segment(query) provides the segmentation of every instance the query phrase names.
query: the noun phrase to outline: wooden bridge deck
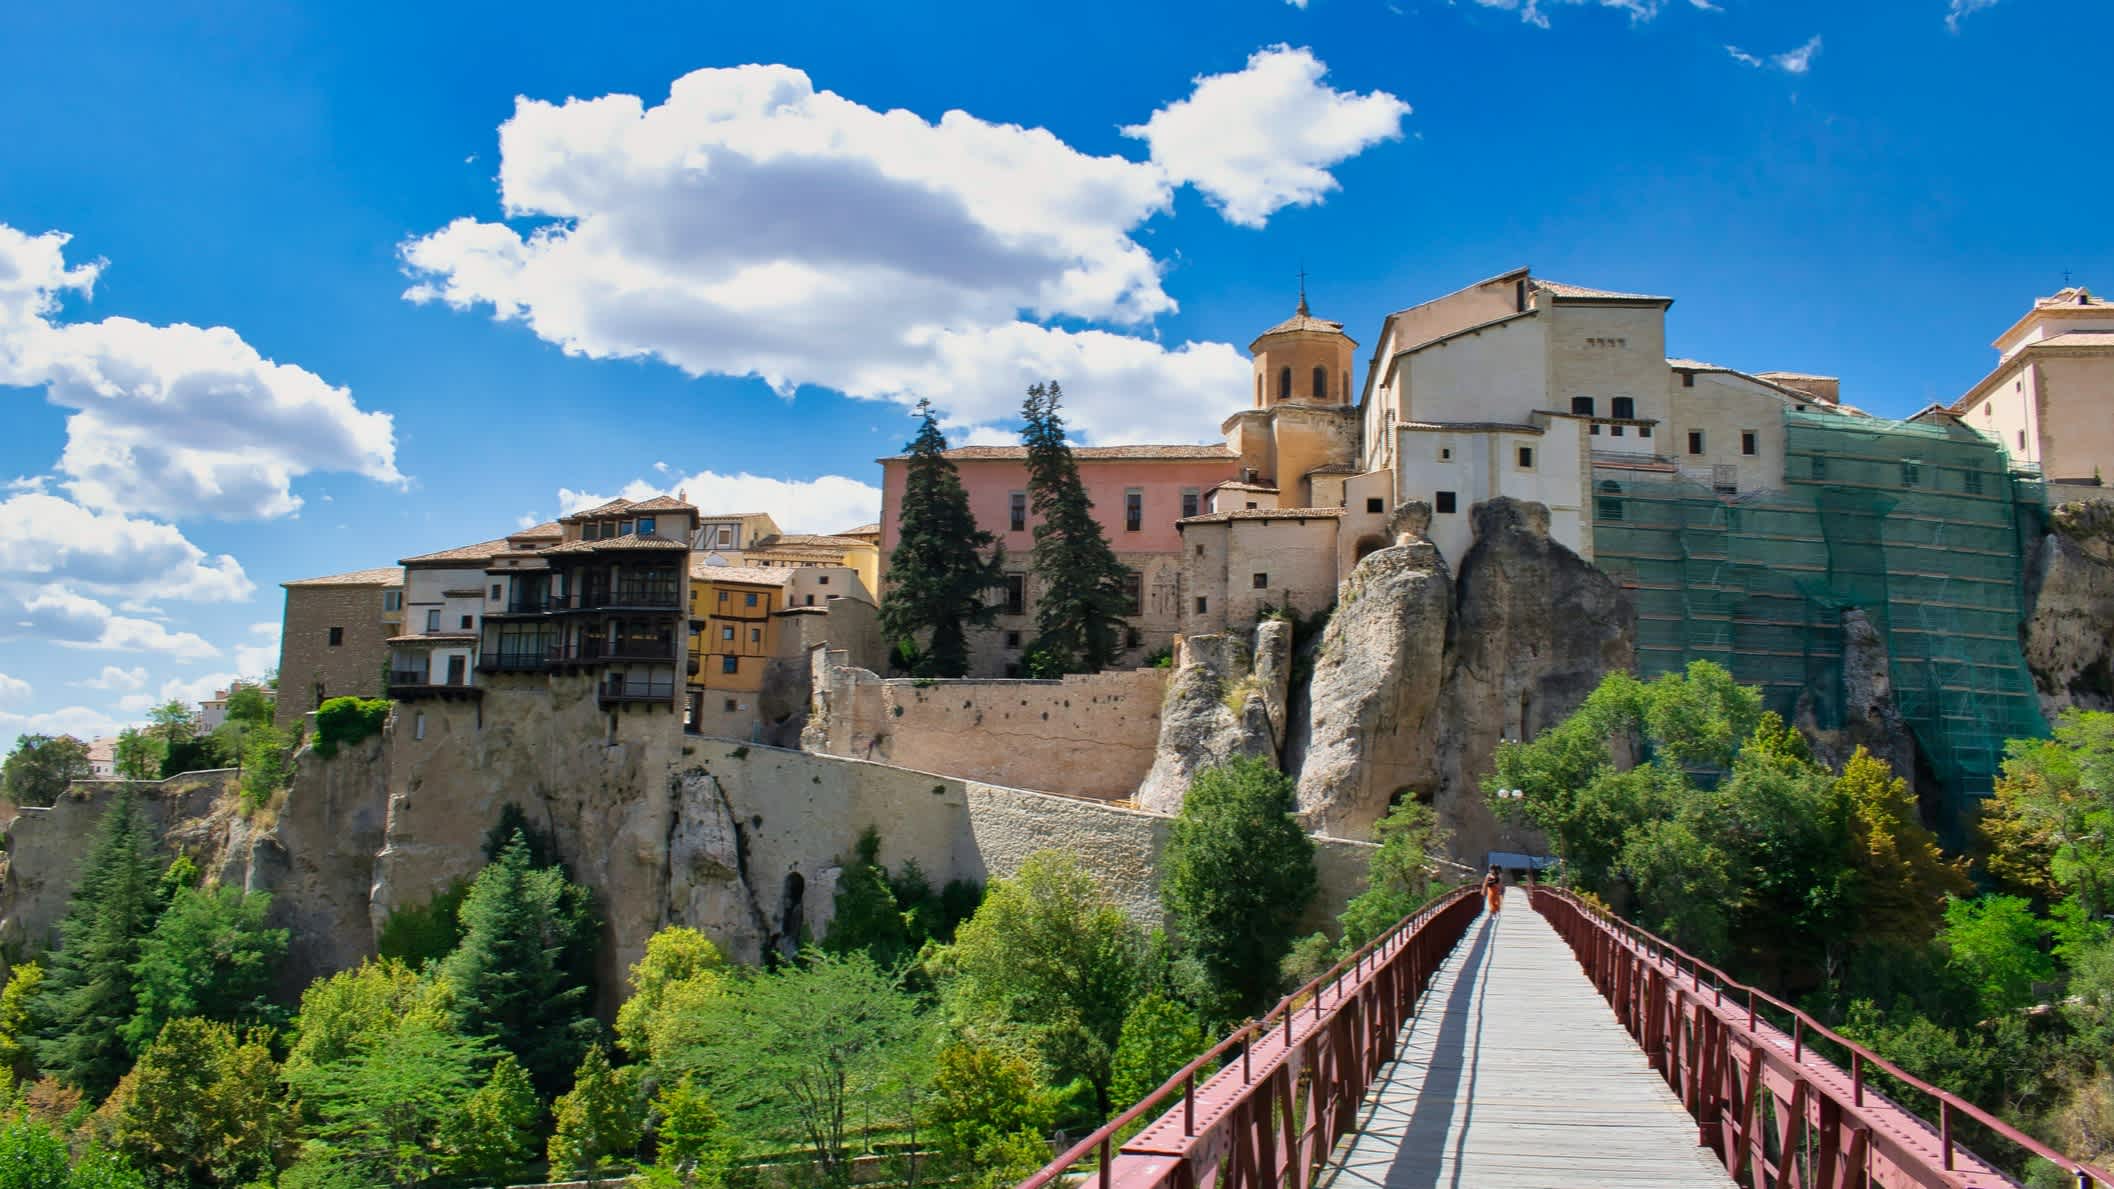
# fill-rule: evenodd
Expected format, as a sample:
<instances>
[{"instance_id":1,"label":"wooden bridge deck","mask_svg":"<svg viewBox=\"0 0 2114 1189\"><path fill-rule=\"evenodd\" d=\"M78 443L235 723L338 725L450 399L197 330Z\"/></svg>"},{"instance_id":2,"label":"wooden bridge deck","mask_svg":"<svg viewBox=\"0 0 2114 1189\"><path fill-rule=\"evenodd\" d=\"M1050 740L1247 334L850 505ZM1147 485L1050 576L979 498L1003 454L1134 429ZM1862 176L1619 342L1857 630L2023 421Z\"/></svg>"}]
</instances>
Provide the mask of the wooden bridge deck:
<instances>
[{"instance_id":1,"label":"wooden bridge deck","mask_svg":"<svg viewBox=\"0 0 2114 1189\"><path fill-rule=\"evenodd\" d=\"M1571 951L1529 903L1524 890L1507 891L1503 913L1477 921L1438 971L1416 1019L1404 1031L1396 1061L1380 1075L1361 1113L1359 1129L1346 1138L1320 1175L1318 1189L1655 1189L1659 1187L1730 1187L1733 1183L1710 1150L1696 1145L1697 1127L1582 972Z\"/></svg>"}]
</instances>

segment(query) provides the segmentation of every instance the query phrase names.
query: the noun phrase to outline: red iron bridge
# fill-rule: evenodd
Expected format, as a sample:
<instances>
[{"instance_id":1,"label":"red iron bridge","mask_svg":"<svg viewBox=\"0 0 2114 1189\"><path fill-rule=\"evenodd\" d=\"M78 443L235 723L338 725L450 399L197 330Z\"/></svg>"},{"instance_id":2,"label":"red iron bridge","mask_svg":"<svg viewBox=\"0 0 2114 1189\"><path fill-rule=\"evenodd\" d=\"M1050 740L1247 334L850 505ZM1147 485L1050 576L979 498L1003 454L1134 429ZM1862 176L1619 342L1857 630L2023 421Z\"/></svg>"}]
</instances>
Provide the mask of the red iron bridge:
<instances>
[{"instance_id":1,"label":"red iron bridge","mask_svg":"<svg viewBox=\"0 0 2114 1189\"><path fill-rule=\"evenodd\" d=\"M1509 889L1501 914L1484 914L1479 890L1462 889L1434 902L1180 1071L1153 1095L1053 1161L1018 1189L1499 1189L1704 1186L1800 1189L1919 1186L1976 1189L2020 1184L1965 1144L1960 1135L2052 1161L2081 1189L2114 1189L2114 1175L2070 1159L1829 1031L1805 1014L1556 888Z\"/></svg>"}]
</instances>

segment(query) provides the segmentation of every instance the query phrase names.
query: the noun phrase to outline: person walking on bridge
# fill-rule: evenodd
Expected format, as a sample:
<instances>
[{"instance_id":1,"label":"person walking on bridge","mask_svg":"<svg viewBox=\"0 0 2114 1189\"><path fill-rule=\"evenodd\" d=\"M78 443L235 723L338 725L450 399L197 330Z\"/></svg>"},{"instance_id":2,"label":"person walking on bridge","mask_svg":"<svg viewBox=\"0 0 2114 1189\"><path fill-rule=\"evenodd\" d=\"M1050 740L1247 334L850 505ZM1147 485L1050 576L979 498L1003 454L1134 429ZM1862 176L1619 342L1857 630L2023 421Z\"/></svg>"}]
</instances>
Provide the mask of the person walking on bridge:
<instances>
[{"instance_id":1,"label":"person walking on bridge","mask_svg":"<svg viewBox=\"0 0 2114 1189\"><path fill-rule=\"evenodd\" d=\"M1503 886L1499 867L1492 864L1482 884L1488 912L1494 916L1500 911L1503 893Z\"/></svg>"}]
</instances>

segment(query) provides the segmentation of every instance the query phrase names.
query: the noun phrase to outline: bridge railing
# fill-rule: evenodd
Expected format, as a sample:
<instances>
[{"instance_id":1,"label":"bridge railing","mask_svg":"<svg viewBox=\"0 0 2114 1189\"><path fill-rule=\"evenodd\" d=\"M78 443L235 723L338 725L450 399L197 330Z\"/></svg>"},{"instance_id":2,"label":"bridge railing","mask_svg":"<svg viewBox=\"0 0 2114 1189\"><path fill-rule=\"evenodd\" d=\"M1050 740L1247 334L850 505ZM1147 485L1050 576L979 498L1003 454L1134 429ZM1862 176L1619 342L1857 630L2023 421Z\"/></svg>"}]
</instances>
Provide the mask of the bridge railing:
<instances>
[{"instance_id":1,"label":"bridge railing","mask_svg":"<svg viewBox=\"0 0 2114 1189\"><path fill-rule=\"evenodd\" d=\"M1396 1040L1438 967L1477 916L1479 896L1464 886L1434 900L1197 1058L1157 1089L1020 1184L1019 1189L1062 1186L1078 1169L1081 1189L1308 1189L1318 1165L1356 1120L1357 1111L1377 1070L1393 1059ZM1149 1118L1135 1136L1121 1137Z\"/></svg>"},{"instance_id":2,"label":"bridge railing","mask_svg":"<svg viewBox=\"0 0 2114 1189\"><path fill-rule=\"evenodd\" d=\"M2056 1164L2082 1189L2114 1189L2114 1175L2061 1154L1957 1096L1924 1082L1787 1003L1728 977L1723 971L1563 890L1538 886L1531 893L1534 906L1570 945L1588 975L1697 1123L1699 1143L1714 1149L1738 1184L1843 1189L1855 1186L1942 1186L1972 1189L2019 1184L1956 1140L1955 1128L1968 1119L2021 1149ZM1871 1085L1874 1069L1937 1104L1936 1125ZM1848 1071L1814 1050L1818 1044L1848 1055ZM1764 1007L1788 1022L1789 1033L1764 1015Z\"/></svg>"}]
</instances>

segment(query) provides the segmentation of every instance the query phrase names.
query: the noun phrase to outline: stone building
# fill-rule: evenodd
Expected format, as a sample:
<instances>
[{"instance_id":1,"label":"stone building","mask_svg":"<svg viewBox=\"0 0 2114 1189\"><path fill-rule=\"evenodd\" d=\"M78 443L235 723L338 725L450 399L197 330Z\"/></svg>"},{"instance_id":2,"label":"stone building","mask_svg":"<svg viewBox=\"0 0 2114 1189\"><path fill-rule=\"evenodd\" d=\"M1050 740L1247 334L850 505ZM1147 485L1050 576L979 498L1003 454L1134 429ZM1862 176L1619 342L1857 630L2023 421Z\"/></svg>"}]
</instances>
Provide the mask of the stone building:
<instances>
[{"instance_id":1,"label":"stone building","mask_svg":"<svg viewBox=\"0 0 2114 1189\"><path fill-rule=\"evenodd\" d=\"M2114 303L2075 286L2036 301L2032 308L1992 343L1999 355L1997 366L1951 405L1948 411L1969 427L1998 441L2017 461L2037 470L2052 487L2098 488L2114 474Z\"/></svg>"},{"instance_id":2,"label":"stone building","mask_svg":"<svg viewBox=\"0 0 2114 1189\"><path fill-rule=\"evenodd\" d=\"M504 581L488 581L488 570L501 559L531 555L564 539L558 522L547 522L492 540L403 559L405 629L389 641L391 648L389 694L396 700L462 696L475 687L486 612L505 607L508 594Z\"/></svg>"},{"instance_id":3,"label":"stone building","mask_svg":"<svg viewBox=\"0 0 2114 1189\"><path fill-rule=\"evenodd\" d=\"M780 622L773 617L784 608L796 572L792 569L708 564L701 556L692 556L688 596L689 624L685 725L692 732L734 738L749 738L763 720L761 697L770 660L778 653Z\"/></svg>"},{"instance_id":4,"label":"stone building","mask_svg":"<svg viewBox=\"0 0 2114 1189\"><path fill-rule=\"evenodd\" d=\"M286 582L275 720L278 726L287 729L330 697L382 695L389 658L389 640L402 626L403 571L395 567L383 567Z\"/></svg>"}]
</instances>

